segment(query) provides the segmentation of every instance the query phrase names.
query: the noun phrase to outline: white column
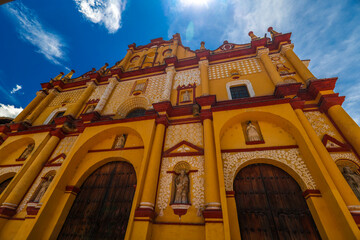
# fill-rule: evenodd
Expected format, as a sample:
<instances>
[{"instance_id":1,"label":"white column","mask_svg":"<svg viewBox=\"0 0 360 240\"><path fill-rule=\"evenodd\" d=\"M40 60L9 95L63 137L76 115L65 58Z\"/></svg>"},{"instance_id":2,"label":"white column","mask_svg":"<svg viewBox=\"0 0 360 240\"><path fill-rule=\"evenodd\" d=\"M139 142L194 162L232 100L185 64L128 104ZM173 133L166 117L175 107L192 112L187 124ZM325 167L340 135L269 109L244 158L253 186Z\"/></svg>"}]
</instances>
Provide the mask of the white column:
<instances>
[{"instance_id":1,"label":"white column","mask_svg":"<svg viewBox=\"0 0 360 240\"><path fill-rule=\"evenodd\" d=\"M111 94L118 82L118 80L114 77L113 77L109 79L109 83L106 89L102 95L99 102L98 103L95 108L94 111L98 112L100 114L104 108Z\"/></svg>"},{"instance_id":2,"label":"white column","mask_svg":"<svg viewBox=\"0 0 360 240\"><path fill-rule=\"evenodd\" d=\"M172 86L172 85L176 71L174 66L171 66L166 68L166 74L167 72L166 80L164 88L164 91L162 97L162 101L170 101Z\"/></svg>"}]
</instances>

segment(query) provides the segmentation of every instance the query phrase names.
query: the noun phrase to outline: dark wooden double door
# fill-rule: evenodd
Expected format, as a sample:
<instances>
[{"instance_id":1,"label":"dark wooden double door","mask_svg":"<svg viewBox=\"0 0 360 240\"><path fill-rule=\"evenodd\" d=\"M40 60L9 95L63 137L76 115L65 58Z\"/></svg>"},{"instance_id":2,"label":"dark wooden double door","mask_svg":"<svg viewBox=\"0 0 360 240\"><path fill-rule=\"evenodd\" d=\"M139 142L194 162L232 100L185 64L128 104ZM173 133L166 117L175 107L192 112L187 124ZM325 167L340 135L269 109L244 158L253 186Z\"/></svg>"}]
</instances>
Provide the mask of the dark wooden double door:
<instances>
[{"instance_id":1,"label":"dark wooden double door","mask_svg":"<svg viewBox=\"0 0 360 240\"><path fill-rule=\"evenodd\" d=\"M96 170L83 184L76 198L58 237L58 239L124 239L134 196L136 183L136 174L131 164L124 162L110 162Z\"/></svg>"},{"instance_id":2,"label":"dark wooden double door","mask_svg":"<svg viewBox=\"0 0 360 240\"><path fill-rule=\"evenodd\" d=\"M320 239L320 237L300 188L296 181L288 174L282 170L271 165L263 164L255 164L246 167L239 172L236 177L234 183L234 187L238 218L242 240L253 239L305 239Z\"/></svg>"}]
</instances>

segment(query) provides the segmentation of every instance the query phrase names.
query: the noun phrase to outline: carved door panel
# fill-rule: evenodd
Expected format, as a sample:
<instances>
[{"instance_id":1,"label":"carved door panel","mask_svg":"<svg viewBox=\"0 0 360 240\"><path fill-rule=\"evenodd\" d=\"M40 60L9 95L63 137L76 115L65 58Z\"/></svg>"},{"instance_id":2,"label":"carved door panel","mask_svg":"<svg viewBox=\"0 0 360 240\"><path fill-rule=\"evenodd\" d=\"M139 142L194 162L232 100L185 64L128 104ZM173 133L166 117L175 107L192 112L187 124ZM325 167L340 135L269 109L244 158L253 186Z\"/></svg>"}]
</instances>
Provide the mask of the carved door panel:
<instances>
[{"instance_id":1,"label":"carved door panel","mask_svg":"<svg viewBox=\"0 0 360 240\"><path fill-rule=\"evenodd\" d=\"M246 167L239 172L235 178L234 185L235 197L242 240L251 239L320 239L318 232L299 186L291 176L279 168L270 165L262 164L255 164Z\"/></svg>"},{"instance_id":2,"label":"carved door panel","mask_svg":"<svg viewBox=\"0 0 360 240\"><path fill-rule=\"evenodd\" d=\"M124 162L111 162L97 169L83 184L76 198L58 237L58 239L124 239L126 231L135 190L136 180L136 174L131 164Z\"/></svg>"}]
</instances>

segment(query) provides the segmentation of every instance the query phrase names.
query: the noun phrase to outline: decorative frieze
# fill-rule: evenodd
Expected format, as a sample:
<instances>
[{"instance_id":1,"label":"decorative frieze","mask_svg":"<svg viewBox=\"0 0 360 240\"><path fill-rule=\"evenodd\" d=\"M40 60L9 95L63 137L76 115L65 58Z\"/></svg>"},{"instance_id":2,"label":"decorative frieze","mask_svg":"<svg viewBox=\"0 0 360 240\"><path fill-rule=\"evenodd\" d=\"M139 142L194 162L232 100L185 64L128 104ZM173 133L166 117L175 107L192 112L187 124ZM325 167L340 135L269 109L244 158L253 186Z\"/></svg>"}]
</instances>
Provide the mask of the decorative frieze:
<instances>
[{"instance_id":1,"label":"decorative frieze","mask_svg":"<svg viewBox=\"0 0 360 240\"><path fill-rule=\"evenodd\" d=\"M238 169L242 166L247 162L251 160L258 159L269 159L285 164L293 170L295 171L305 184L307 189L316 189L316 185L309 171L302 158L298 149L290 149L288 150L277 150L255 151L248 152L226 153L222 154L224 170L225 185L226 191L233 191L233 182Z\"/></svg>"},{"instance_id":2,"label":"decorative frieze","mask_svg":"<svg viewBox=\"0 0 360 240\"><path fill-rule=\"evenodd\" d=\"M360 162L358 158L354 155L354 153L349 152L345 152L343 153L330 153L330 155L334 161L336 161L340 159L342 159L351 160L355 162L360 166Z\"/></svg>"},{"instance_id":3,"label":"decorative frieze","mask_svg":"<svg viewBox=\"0 0 360 240\"><path fill-rule=\"evenodd\" d=\"M68 136L70 137L66 137L60 141L60 142L54 151L49 159L50 161L55 158L59 156L60 154L64 154L67 155L71 148L74 144L77 138L77 136ZM60 158L56 163L62 163L63 159L64 158ZM56 162L51 162L54 163Z\"/></svg>"},{"instance_id":4,"label":"decorative frieze","mask_svg":"<svg viewBox=\"0 0 360 240\"><path fill-rule=\"evenodd\" d=\"M209 67L209 78L210 80L214 79L218 79L230 77L231 74L230 71L234 70L238 71L240 75L246 75L258 73L262 71L259 62L259 60L255 58L250 58L250 59L235 61L225 63L221 64L211 65Z\"/></svg>"}]
</instances>

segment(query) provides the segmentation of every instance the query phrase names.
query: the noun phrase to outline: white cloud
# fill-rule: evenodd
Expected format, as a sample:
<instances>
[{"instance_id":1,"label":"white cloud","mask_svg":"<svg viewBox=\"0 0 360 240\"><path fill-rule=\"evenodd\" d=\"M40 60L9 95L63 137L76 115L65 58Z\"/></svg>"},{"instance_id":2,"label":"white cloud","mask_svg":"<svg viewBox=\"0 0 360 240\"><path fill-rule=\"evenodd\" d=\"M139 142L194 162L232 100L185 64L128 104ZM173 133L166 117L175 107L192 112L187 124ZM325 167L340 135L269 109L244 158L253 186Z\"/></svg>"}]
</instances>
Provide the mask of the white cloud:
<instances>
[{"instance_id":1,"label":"white cloud","mask_svg":"<svg viewBox=\"0 0 360 240\"><path fill-rule=\"evenodd\" d=\"M36 47L38 52L42 54L49 60L55 64L61 65L60 61L65 59L65 57L63 40L56 34L45 29L43 25L40 21L37 15L30 9L20 2L11 2L13 3L6 4L5 7L8 11L14 18L16 21L17 26L17 30L23 40L27 41Z\"/></svg>"},{"instance_id":2,"label":"white cloud","mask_svg":"<svg viewBox=\"0 0 360 240\"><path fill-rule=\"evenodd\" d=\"M94 23L97 23L105 26L109 33L115 33L121 26L121 22L122 18L121 15L125 8L126 4L126 0L75 0L78 10L89 20Z\"/></svg>"},{"instance_id":3,"label":"white cloud","mask_svg":"<svg viewBox=\"0 0 360 240\"><path fill-rule=\"evenodd\" d=\"M360 2L331 0L327 1L317 1L305 0L301 1L291 0L275 0L271 1L265 0L226 0L208 1L209 8L198 8L190 4L182 4L183 0L163 0L168 18L169 30L169 37L178 31L181 35L183 44L193 49L199 49L201 39L206 42L205 48L215 49L221 45L224 40L238 44L250 42L249 31L253 31L258 37L263 37L266 32L268 37L267 28L271 26L277 31L285 33L292 32L292 41L295 46L294 52L302 59L311 59L310 69L317 78L339 77L336 87L336 91L345 96L344 109L360 124L360 111L358 107L360 100L359 94L360 88L360 60L360 49L357 42L360 37L360 29L359 25L360 19ZM188 38L187 29L193 29L192 38Z\"/></svg>"},{"instance_id":4,"label":"white cloud","mask_svg":"<svg viewBox=\"0 0 360 240\"><path fill-rule=\"evenodd\" d=\"M17 84L16 83L16 87L12 89L10 93L13 94L18 91L22 89L22 86Z\"/></svg>"},{"instance_id":5,"label":"white cloud","mask_svg":"<svg viewBox=\"0 0 360 240\"><path fill-rule=\"evenodd\" d=\"M11 105L7 105L0 103L0 117L7 117L14 118L24 109L22 108L16 108L15 106Z\"/></svg>"}]
</instances>

